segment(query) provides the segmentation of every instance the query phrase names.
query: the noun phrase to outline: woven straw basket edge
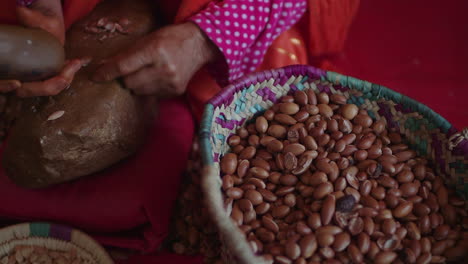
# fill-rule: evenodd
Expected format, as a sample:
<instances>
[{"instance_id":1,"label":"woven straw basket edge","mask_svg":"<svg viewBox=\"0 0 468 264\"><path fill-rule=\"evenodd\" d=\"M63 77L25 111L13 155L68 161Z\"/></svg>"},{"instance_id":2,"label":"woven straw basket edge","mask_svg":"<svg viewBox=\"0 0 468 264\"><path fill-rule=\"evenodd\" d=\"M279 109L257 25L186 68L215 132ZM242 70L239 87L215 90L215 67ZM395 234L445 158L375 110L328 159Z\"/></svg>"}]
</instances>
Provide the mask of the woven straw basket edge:
<instances>
[{"instance_id":1,"label":"woven straw basket edge","mask_svg":"<svg viewBox=\"0 0 468 264\"><path fill-rule=\"evenodd\" d=\"M74 248L89 256L91 258L98 264L113 264L114 262L102 246L89 236L81 231L63 226L53 224L37 222L38 223L23 223L5 227L0 230L0 258L5 255L17 245L31 245L42 246L54 250L65 250ZM53 229L64 230L70 235L69 239L70 240L52 236L48 233ZM35 234L31 234L33 228Z\"/></svg>"},{"instance_id":2,"label":"woven straw basket edge","mask_svg":"<svg viewBox=\"0 0 468 264\"><path fill-rule=\"evenodd\" d=\"M244 236L232 221L223 206L223 198L221 190L221 182L219 166L213 159L213 148L211 140L213 132L211 127L214 125L215 111L221 109L229 113L224 104L231 105L233 95L249 97L245 93L240 95L240 91L246 90L255 85L254 91L258 91L259 87L269 86L275 88L271 80L283 82L287 90L291 89L287 80L291 77L306 76L313 79L366 93L371 93L377 99L385 99L392 102L397 102L410 110L409 112L417 112L440 130L447 137L454 135L457 131L449 122L425 105L385 87L332 72L328 72L308 66L300 65L295 65L273 70L252 74L240 79L227 87L206 105L200 129L200 142L202 161L204 165L202 176L202 188L206 205L213 220L217 227L220 239L223 243L222 254L227 263L254 264L265 263L263 259L254 255ZM468 178L464 173L468 173L468 140L458 140L458 152L462 155L461 162L465 169L460 180L463 186L462 192L467 196ZM274 105L272 101L268 106ZM246 119L252 118L253 114Z\"/></svg>"}]
</instances>

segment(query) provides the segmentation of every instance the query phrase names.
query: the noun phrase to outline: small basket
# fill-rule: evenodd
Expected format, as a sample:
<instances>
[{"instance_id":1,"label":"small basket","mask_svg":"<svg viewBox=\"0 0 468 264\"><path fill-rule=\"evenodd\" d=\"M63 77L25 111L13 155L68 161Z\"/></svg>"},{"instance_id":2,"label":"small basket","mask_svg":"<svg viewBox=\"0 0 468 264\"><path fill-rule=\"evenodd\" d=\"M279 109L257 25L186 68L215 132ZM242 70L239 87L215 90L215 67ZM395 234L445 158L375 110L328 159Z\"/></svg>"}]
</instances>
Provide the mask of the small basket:
<instances>
[{"instance_id":1,"label":"small basket","mask_svg":"<svg viewBox=\"0 0 468 264\"><path fill-rule=\"evenodd\" d=\"M200 145L203 164L202 190L211 216L218 229L220 241L222 242L221 254L225 263L264 263L263 259L254 255L243 234L232 222L223 205L219 162L221 157L230 150L226 140L241 126L276 103L281 97L299 90L312 89L317 92L324 92L330 94L340 94L346 97L348 103L353 103L366 110L374 120L385 119L389 128L395 129L406 136L409 146L421 156L425 156L434 163L436 172L444 176L449 187L456 188L457 193L466 199L468 194L468 131L459 132L447 121L428 107L416 101L385 87L332 72L325 71L308 66L296 65L262 72L242 78L226 88L209 102L205 109L200 131Z\"/></svg>"},{"instance_id":2,"label":"small basket","mask_svg":"<svg viewBox=\"0 0 468 264\"><path fill-rule=\"evenodd\" d=\"M95 264L114 264L113 260L101 246L89 236L78 230L69 228L64 226L46 223L24 223L0 229L0 260L11 253L17 246L35 247L42 247L50 250L67 252L68 251L73 251L85 262L79 262L80 264L84 263Z\"/></svg>"}]
</instances>

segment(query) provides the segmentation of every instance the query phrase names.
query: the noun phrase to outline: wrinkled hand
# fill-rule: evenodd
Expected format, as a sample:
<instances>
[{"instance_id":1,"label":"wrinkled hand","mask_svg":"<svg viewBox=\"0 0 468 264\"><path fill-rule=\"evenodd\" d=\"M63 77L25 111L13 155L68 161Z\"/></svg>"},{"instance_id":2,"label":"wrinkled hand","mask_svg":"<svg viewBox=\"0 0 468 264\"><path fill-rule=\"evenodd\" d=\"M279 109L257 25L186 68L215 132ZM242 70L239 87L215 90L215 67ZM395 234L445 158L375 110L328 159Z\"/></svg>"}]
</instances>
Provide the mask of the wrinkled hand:
<instances>
[{"instance_id":1,"label":"wrinkled hand","mask_svg":"<svg viewBox=\"0 0 468 264\"><path fill-rule=\"evenodd\" d=\"M67 61L62 70L58 75L44 81L34 82L25 82L23 83L18 80L0 80L0 92L8 92L15 91L16 95L20 97L47 96L56 95L69 86L72 81L75 74L83 65L89 63L89 58L84 59L76 59ZM28 8L24 7L17 7L17 13L18 19L24 26L34 28L40 28L54 35L63 45L65 40L65 28L61 8L61 4L59 0L38 0Z\"/></svg>"},{"instance_id":2,"label":"wrinkled hand","mask_svg":"<svg viewBox=\"0 0 468 264\"><path fill-rule=\"evenodd\" d=\"M189 22L183 24L167 26L156 31L141 39L128 49L108 59L98 68L93 77L94 81L109 81L117 78L121 78L127 88L132 90L135 94L144 95L154 95L160 98L167 98L183 94L189 81L196 72L205 64L215 59L219 52L214 45L195 24Z\"/></svg>"}]
</instances>

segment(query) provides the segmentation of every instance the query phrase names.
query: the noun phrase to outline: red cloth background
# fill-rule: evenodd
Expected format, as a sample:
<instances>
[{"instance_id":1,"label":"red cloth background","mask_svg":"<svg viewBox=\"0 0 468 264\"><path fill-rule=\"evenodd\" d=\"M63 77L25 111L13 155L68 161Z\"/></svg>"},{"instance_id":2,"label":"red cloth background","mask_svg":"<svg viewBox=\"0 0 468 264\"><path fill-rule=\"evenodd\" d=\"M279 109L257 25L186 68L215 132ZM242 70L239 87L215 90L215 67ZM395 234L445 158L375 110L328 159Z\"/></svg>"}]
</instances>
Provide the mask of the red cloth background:
<instances>
[{"instance_id":1,"label":"red cloth background","mask_svg":"<svg viewBox=\"0 0 468 264\"><path fill-rule=\"evenodd\" d=\"M343 56L335 61L339 71L344 74L384 85L425 104L441 115L459 129L468 126L468 106L466 102L468 98L468 20L467 16L468 2L463 0L442 1L432 0L417 0L407 1L403 0L381 1L363 0L350 32Z\"/></svg>"}]
</instances>

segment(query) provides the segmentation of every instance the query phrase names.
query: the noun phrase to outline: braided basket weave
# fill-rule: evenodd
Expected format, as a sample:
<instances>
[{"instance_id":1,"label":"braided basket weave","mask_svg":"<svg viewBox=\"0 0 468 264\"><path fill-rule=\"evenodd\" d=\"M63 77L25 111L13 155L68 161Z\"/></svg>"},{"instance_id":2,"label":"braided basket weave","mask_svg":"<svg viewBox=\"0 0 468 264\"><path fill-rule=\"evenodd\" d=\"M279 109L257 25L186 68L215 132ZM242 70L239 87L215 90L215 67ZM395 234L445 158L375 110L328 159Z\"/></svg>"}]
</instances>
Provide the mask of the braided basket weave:
<instances>
[{"instance_id":1,"label":"braided basket weave","mask_svg":"<svg viewBox=\"0 0 468 264\"><path fill-rule=\"evenodd\" d=\"M23 223L0 229L0 259L10 255L17 246L37 247L42 247L50 250L67 252L68 251L74 251L83 261L79 263L96 264L113 264L114 262L103 248L89 236L80 231L59 225L44 223Z\"/></svg>"},{"instance_id":2,"label":"braided basket weave","mask_svg":"<svg viewBox=\"0 0 468 264\"><path fill-rule=\"evenodd\" d=\"M281 97L299 90L312 89L317 92L336 93L344 95L349 103L353 103L366 110L374 120L385 119L389 128L395 129L407 137L408 143L420 156L425 156L434 163L436 173L445 176L446 183L466 199L468 195L468 148L467 131L460 133L446 120L426 106L416 101L382 86L353 78L307 66L297 65L258 73L241 79L229 86L207 104L201 126L200 135L201 152L204 166L202 185L206 203L212 218L218 229L223 246L221 253L226 263L264 263L263 259L254 255L243 234L234 224L223 205L219 162L221 157L230 150L227 141L229 136L235 134L236 129L276 103Z\"/></svg>"}]
</instances>

